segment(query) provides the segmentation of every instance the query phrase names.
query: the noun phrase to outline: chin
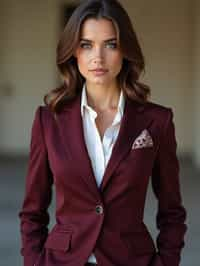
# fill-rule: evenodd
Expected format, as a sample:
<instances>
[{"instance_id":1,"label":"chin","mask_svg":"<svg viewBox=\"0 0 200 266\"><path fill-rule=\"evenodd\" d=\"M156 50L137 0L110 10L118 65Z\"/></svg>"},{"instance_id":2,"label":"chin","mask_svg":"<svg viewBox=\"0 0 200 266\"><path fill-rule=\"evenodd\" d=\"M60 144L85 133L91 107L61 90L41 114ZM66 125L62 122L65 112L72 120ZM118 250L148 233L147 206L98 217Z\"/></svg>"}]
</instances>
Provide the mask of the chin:
<instances>
[{"instance_id":1,"label":"chin","mask_svg":"<svg viewBox=\"0 0 200 266\"><path fill-rule=\"evenodd\" d=\"M95 79L89 80L89 82L94 84L95 85L105 85L105 86L113 83L114 82L116 81L108 79L101 78L97 78Z\"/></svg>"}]
</instances>

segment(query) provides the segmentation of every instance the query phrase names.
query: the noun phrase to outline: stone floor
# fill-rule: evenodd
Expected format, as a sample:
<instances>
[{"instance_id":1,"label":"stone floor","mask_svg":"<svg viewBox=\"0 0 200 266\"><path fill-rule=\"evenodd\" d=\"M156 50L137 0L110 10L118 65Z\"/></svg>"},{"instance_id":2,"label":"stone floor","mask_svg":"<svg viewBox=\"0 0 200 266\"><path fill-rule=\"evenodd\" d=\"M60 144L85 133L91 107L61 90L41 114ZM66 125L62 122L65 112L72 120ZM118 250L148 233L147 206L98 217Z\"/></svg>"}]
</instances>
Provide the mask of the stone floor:
<instances>
[{"instance_id":1,"label":"stone floor","mask_svg":"<svg viewBox=\"0 0 200 266\"><path fill-rule=\"evenodd\" d=\"M23 199L24 191L24 182L27 165L27 158L13 158L8 159L1 157L0 160L0 209L1 213L0 217L0 266L22 266L22 259L20 255L20 244L19 224L18 213ZM186 160L180 160L181 171L180 176L181 187L184 205L187 210L187 218L188 230L185 239L186 243L182 253L182 259L181 266L199 266L200 242L200 212L199 208L200 200L200 177L190 161ZM155 240L157 232L154 221L156 210L156 201L149 185L145 211L145 221ZM50 228L55 221L53 216L54 210L54 202L50 208L51 221Z\"/></svg>"}]
</instances>

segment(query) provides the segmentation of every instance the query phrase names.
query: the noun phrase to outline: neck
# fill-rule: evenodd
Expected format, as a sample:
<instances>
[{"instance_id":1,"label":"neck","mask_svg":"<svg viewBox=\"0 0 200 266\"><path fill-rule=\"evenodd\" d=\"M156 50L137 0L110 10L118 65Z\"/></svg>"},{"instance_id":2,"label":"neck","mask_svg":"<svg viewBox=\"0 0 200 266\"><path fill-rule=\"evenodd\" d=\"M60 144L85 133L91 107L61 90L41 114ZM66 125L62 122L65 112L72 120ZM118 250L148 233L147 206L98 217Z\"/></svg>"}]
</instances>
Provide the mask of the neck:
<instances>
[{"instance_id":1,"label":"neck","mask_svg":"<svg viewBox=\"0 0 200 266\"><path fill-rule=\"evenodd\" d=\"M99 111L103 111L117 109L120 95L120 89L116 86L118 85L114 84L109 86L104 86L91 84L87 82L86 85L86 89L88 105L92 107L94 110Z\"/></svg>"}]
</instances>

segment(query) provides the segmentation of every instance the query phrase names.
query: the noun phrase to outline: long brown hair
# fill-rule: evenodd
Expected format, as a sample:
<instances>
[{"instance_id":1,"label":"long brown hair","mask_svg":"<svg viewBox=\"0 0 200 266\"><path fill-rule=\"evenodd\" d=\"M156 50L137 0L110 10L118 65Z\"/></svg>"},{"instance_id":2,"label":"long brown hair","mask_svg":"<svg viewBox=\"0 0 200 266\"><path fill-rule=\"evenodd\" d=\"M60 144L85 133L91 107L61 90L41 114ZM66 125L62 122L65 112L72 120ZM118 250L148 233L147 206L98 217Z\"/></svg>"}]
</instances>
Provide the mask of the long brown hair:
<instances>
[{"instance_id":1,"label":"long brown hair","mask_svg":"<svg viewBox=\"0 0 200 266\"><path fill-rule=\"evenodd\" d=\"M118 84L125 94L129 98L143 103L147 101L150 94L150 87L138 81L143 70L145 73L145 64L143 55L135 32L130 19L126 11L117 0L83 0L78 6L72 14L67 23L60 37L57 47L57 65L63 79L63 83L59 88L54 89L44 96L44 103L49 106L52 111L56 113L64 105L70 100L76 97L81 90L85 81L83 76L79 72L76 59L73 55L75 48L78 46L80 37L81 27L84 21L89 18L105 18L111 20L117 31L121 49L122 50L123 58L122 68L117 77Z\"/></svg>"}]
</instances>

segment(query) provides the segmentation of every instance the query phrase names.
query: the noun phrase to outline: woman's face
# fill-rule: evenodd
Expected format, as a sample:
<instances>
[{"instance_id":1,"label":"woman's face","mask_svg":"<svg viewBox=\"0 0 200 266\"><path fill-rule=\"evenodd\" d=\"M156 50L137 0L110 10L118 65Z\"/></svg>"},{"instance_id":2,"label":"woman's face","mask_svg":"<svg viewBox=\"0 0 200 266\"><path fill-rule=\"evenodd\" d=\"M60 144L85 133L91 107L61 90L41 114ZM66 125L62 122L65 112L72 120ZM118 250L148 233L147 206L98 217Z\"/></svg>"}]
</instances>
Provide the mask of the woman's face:
<instances>
[{"instance_id":1,"label":"woman's face","mask_svg":"<svg viewBox=\"0 0 200 266\"><path fill-rule=\"evenodd\" d=\"M122 56L117 38L117 33L113 24L111 20L105 19L98 19L88 18L83 24L81 30L81 35L78 46L75 51L75 56L77 60L78 67L80 72L87 82L94 84L103 86L108 85L110 86L116 82L116 77L120 71L122 66L123 57Z\"/></svg>"}]
</instances>

